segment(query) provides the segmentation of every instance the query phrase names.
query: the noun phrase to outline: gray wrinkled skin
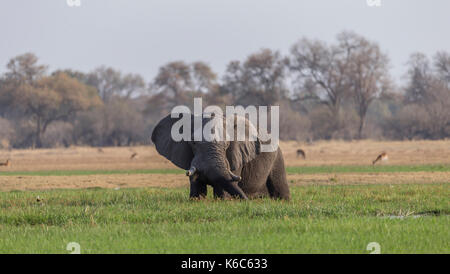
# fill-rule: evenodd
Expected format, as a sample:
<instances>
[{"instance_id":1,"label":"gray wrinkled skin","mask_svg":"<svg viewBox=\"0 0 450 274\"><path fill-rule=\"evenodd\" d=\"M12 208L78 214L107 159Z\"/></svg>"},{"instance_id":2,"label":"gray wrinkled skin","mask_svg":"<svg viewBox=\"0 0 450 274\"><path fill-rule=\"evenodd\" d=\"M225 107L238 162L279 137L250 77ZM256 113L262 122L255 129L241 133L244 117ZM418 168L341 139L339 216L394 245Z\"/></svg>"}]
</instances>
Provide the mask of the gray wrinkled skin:
<instances>
[{"instance_id":1,"label":"gray wrinkled skin","mask_svg":"<svg viewBox=\"0 0 450 274\"><path fill-rule=\"evenodd\" d=\"M172 118L168 115L160 121L153 131L152 140L158 152L179 167L187 170L190 182L190 198L204 198L207 193L207 184L213 187L215 197L222 198L231 196L244 199L267 196L277 199L290 199L290 193L287 181L283 157L280 148L273 152L260 152L260 140L252 141L247 138L246 141L186 141L174 142L171 137L171 129L173 124L180 119ZM211 119L203 118L203 125ZM248 125L249 121L245 119Z\"/></svg>"}]
</instances>

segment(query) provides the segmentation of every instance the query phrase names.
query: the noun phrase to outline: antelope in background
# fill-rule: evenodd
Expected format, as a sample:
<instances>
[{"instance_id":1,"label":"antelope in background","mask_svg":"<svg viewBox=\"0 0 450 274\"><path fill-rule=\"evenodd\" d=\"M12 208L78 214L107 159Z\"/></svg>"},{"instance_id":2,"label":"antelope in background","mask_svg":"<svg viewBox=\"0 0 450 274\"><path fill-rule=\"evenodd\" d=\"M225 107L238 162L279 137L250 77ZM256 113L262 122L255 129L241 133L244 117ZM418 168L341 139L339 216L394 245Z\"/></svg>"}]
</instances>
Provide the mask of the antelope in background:
<instances>
[{"instance_id":1,"label":"antelope in background","mask_svg":"<svg viewBox=\"0 0 450 274\"><path fill-rule=\"evenodd\" d=\"M382 161L388 160L388 156L386 152L383 152L373 161L373 165L377 164L375 163L382 160L384 160Z\"/></svg>"},{"instance_id":2,"label":"antelope in background","mask_svg":"<svg viewBox=\"0 0 450 274\"><path fill-rule=\"evenodd\" d=\"M138 157L138 155L135 151L130 157L131 161L133 159L137 159Z\"/></svg>"},{"instance_id":3,"label":"antelope in background","mask_svg":"<svg viewBox=\"0 0 450 274\"><path fill-rule=\"evenodd\" d=\"M295 152L297 153L297 157L302 156L303 159L306 159L306 155L304 151L305 150L299 149Z\"/></svg>"},{"instance_id":4,"label":"antelope in background","mask_svg":"<svg viewBox=\"0 0 450 274\"><path fill-rule=\"evenodd\" d=\"M9 167L11 164L9 159L7 159L6 162L2 162L1 161L0 166L4 166Z\"/></svg>"}]
</instances>

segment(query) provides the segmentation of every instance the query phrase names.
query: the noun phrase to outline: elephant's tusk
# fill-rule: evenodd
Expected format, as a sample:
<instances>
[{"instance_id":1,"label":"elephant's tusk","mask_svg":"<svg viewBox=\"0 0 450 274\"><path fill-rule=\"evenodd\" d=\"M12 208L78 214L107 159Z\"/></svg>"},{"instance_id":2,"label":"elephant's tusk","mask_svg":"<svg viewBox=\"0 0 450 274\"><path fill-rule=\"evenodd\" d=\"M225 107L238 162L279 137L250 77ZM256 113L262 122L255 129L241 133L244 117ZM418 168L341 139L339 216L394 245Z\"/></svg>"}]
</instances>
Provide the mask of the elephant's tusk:
<instances>
[{"instance_id":1,"label":"elephant's tusk","mask_svg":"<svg viewBox=\"0 0 450 274\"><path fill-rule=\"evenodd\" d=\"M238 182L242 180L242 177L240 176L238 176L234 174L230 171L230 174L233 180Z\"/></svg>"},{"instance_id":2,"label":"elephant's tusk","mask_svg":"<svg viewBox=\"0 0 450 274\"><path fill-rule=\"evenodd\" d=\"M194 175L197 170L194 166L193 167L192 165L190 169L186 171L186 176L190 176Z\"/></svg>"}]
</instances>

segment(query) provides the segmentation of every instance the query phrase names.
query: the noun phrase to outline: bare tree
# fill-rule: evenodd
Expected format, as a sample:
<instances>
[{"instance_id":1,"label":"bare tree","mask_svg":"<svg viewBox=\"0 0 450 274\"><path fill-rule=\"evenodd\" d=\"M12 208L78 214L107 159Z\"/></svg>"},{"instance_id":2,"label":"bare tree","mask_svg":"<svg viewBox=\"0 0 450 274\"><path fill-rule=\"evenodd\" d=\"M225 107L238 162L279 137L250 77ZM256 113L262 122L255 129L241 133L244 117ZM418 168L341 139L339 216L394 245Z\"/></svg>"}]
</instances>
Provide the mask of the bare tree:
<instances>
[{"instance_id":1,"label":"bare tree","mask_svg":"<svg viewBox=\"0 0 450 274\"><path fill-rule=\"evenodd\" d=\"M348 53L348 61L347 76L349 80L350 88L357 107L357 111L359 118L358 137L361 139L367 113L369 107L373 100L381 94L389 89L391 83L388 70L389 60L386 54L382 53L377 43L369 41L363 37L351 32L343 32L338 36L339 46L342 50Z\"/></svg>"},{"instance_id":2,"label":"bare tree","mask_svg":"<svg viewBox=\"0 0 450 274\"><path fill-rule=\"evenodd\" d=\"M319 41L314 41L304 38L291 47L289 60L288 64L291 72L295 78L294 86L297 90L295 93L296 97L294 100L299 101L308 100L308 99L317 101L327 106L334 120L335 130L339 129L341 104L343 99L347 94L349 89L349 82L347 73L349 65L349 51L341 47L333 46L329 46L323 42Z\"/></svg>"},{"instance_id":3,"label":"bare tree","mask_svg":"<svg viewBox=\"0 0 450 274\"><path fill-rule=\"evenodd\" d=\"M428 58L424 54L420 53L413 53L410 57L408 63L409 69L408 67L407 75L409 83L406 88L406 92L405 97L407 103L420 103L424 101L430 88L433 76L431 66Z\"/></svg>"},{"instance_id":4,"label":"bare tree","mask_svg":"<svg viewBox=\"0 0 450 274\"><path fill-rule=\"evenodd\" d=\"M170 101L171 105L173 106L186 103L189 99L191 97L189 93L193 92L193 81L192 76L191 69L189 65L182 61L175 61L160 67L159 71L152 84L152 91L157 94L159 93Z\"/></svg>"},{"instance_id":5,"label":"bare tree","mask_svg":"<svg viewBox=\"0 0 450 274\"><path fill-rule=\"evenodd\" d=\"M440 79L448 84L450 84L450 52L440 51L434 56L434 65L436 69L436 71Z\"/></svg>"},{"instance_id":6,"label":"bare tree","mask_svg":"<svg viewBox=\"0 0 450 274\"><path fill-rule=\"evenodd\" d=\"M243 64L238 61L233 61L228 64L226 72L223 78L223 84L222 89L223 93L232 95L234 101L239 104L246 105L250 104L257 105L273 105L286 98L288 94L288 90L285 83L286 69L285 62L279 52L268 49L263 49L256 53L249 55Z\"/></svg>"},{"instance_id":7,"label":"bare tree","mask_svg":"<svg viewBox=\"0 0 450 274\"><path fill-rule=\"evenodd\" d=\"M202 97L211 92L216 93L219 88L217 81L217 77L208 64L201 62L195 62L191 64L188 64L182 61L175 61L167 64L161 67L157 75L151 85L151 89L155 95L150 99L159 101L162 99L167 100L169 108L180 104L187 105L192 105L194 96Z\"/></svg>"},{"instance_id":8,"label":"bare tree","mask_svg":"<svg viewBox=\"0 0 450 274\"><path fill-rule=\"evenodd\" d=\"M285 63L279 52L268 49L264 49L249 56L243 65L243 77L242 79L245 86L245 91L247 91L246 97L260 98L262 104L268 105L272 105L287 97L288 91L285 82Z\"/></svg>"},{"instance_id":9,"label":"bare tree","mask_svg":"<svg viewBox=\"0 0 450 274\"><path fill-rule=\"evenodd\" d=\"M449 64L448 54L443 51L435 55L433 68L430 64L430 60L423 54L419 53L412 54L408 63L409 67L407 75L408 79L408 84L406 87L406 104L413 105L408 108L420 109L424 114L415 120L421 119L421 123L417 124L415 132L426 138L443 138L448 136L450 132L450 87L447 69Z\"/></svg>"},{"instance_id":10,"label":"bare tree","mask_svg":"<svg viewBox=\"0 0 450 274\"><path fill-rule=\"evenodd\" d=\"M243 70L240 61L230 61L227 66L225 73L222 79L223 84L220 86L220 90L221 94L228 96L232 102L236 102L240 93L244 90L244 84L242 80L243 78Z\"/></svg>"},{"instance_id":11,"label":"bare tree","mask_svg":"<svg viewBox=\"0 0 450 274\"><path fill-rule=\"evenodd\" d=\"M105 118L103 126L103 145L121 146L125 145L129 146L135 144L136 142L143 141L145 137L145 123L141 113L132 101L121 98L114 98L103 109Z\"/></svg>"},{"instance_id":12,"label":"bare tree","mask_svg":"<svg viewBox=\"0 0 450 274\"><path fill-rule=\"evenodd\" d=\"M118 95L128 99L132 98L133 96L140 95L146 92L146 84L144 80L139 74L134 74L130 73L125 75L124 75L121 82L120 89L117 93Z\"/></svg>"},{"instance_id":13,"label":"bare tree","mask_svg":"<svg viewBox=\"0 0 450 274\"><path fill-rule=\"evenodd\" d=\"M141 76L137 74L126 74L124 75L119 71L112 68L108 67L101 66L92 72L88 74L85 83L94 87L97 88L99 94L103 101L106 102L112 98L113 96L117 96L126 98L130 98L135 95L142 94L145 90L146 86L145 82Z\"/></svg>"},{"instance_id":14,"label":"bare tree","mask_svg":"<svg viewBox=\"0 0 450 274\"><path fill-rule=\"evenodd\" d=\"M219 87L217 80L217 74L212 70L210 66L203 62L198 61L192 64L192 72L193 86L194 90L199 92L203 94L216 91Z\"/></svg>"}]
</instances>

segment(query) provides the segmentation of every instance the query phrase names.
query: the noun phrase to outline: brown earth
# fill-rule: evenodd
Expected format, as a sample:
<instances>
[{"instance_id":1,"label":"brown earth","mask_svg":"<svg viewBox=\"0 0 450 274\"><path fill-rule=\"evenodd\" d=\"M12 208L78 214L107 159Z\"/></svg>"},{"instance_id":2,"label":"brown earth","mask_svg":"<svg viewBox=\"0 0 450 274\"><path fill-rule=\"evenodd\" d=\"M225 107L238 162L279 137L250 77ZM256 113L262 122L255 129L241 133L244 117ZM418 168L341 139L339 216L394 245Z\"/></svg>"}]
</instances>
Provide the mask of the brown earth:
<instances>
[{"instance_id":1,"label":"brown earth","mask_svg":"<svg viewBox=\"0 0 450 274\"><path fill-rule=\"evenodd\" d=\"M311 144L292 142L282 142L280 146L284 154L286 166L348 165L369 165L383 151L388 152L389 160L382 164L400 165L450 164L450 140L430 141L416 141L380 142L366 140L349 142L341 141L334 141L328 142L322 141ZM5 171L67 170L111 170L176 168L173 164L158 154L152 146L142 146L138 147L117 147L103 148L101 152L96 148L84 147L61 148L57 149L21 150L0 150L0 162L11 159L11 167L0 167L0 172ZM306 152L306 160L296 156L296 151L299 147ZM138 157L130 159L131 155L136 152Z\"/></svg>"},{"instance_id":2,"label":"brown earth","mask_svg":"<svg viewBox=\"0 0 450 274\"><path fill-rule=\"evenodd\" d=\"M1 176L1 172L16 171L64 170L125 170L178 168L158 154L152 146L135 147L93 148L87 147L29 150L0 150L0 162L11 159L11 167L0 167L0 191L15 190L100 187L104 188L131 187L172 187L187 186L187 179L184 175L164 174L138 174L67 176ZM282 142L280 146L284 154L286 166L356 165L370 165L377 155L384 151L388 153L389 160L380 164L387 165L405 165L450 164L450 140L428 141L377 142L368 140L347 142L343 141L317 142L310 144L294 142ZM288 180L295 185L327 184L414 183L449 182L450 172L415 172L413 173L371 173L319 174L302 174L288 175ZM296 151L299 147L306 152L306 160L296 156ZM138 153L134 159L130 158L133 153Z\"/></svg>"},{"instance_id":3,"label":"brown earth","mask_svg":"<svg viewBox=\"0 0 450 274\"><path fill-rule=\"evenodd\" d=\"M284 142L280 144L286 160L287 166L306 166L329 165L371 165L373 160L380 154L385 151L388 155L388 160L383 164L398 165L416 165L439 164L450 164L450 140L428 141L387 141L383 142L367 140L355 141L348 142L342 141L320 142L314 143L310 145L294 142ZM299 147L306 152L306 160L296 156L296 151Z\"/></svg>"},{"instance_id":4,"label":"brown earth","mask_svg":"<svg viewBox=\"0 0 450 274\"><path fill-rule=\"evenodd\" d=\"M114 175L93 175L71 176L0 176L0 191L23 190L71 189L82 188L92 188L96 187L105 188L124 188L147 187L162 187L167 188L184 187L188 188L189 183L185 175L179 174L118 174ZM291 186L324 185L347 185L370 184L405 184L450 183L450 172L412 172L408 173L351 173L329 174L288 174L288 181Z\"/></svg>"},{"instance_id":5,"label":"brown earth","mask_svg":"<svg viewBox=\"0 0 450 274\"><path fill-rule=\"evenodd\" d=\"M23 190L36 190L59 189L93 188L97 187L104 188L124 188L147 187L167 187L171 188L175 187L188 186L188 181L185 175L167 174L133 174L129 175L125 174L116 174L114 175L93 175L71 176L0 176L0 191Z\"/></svg>"}]
</instances>

